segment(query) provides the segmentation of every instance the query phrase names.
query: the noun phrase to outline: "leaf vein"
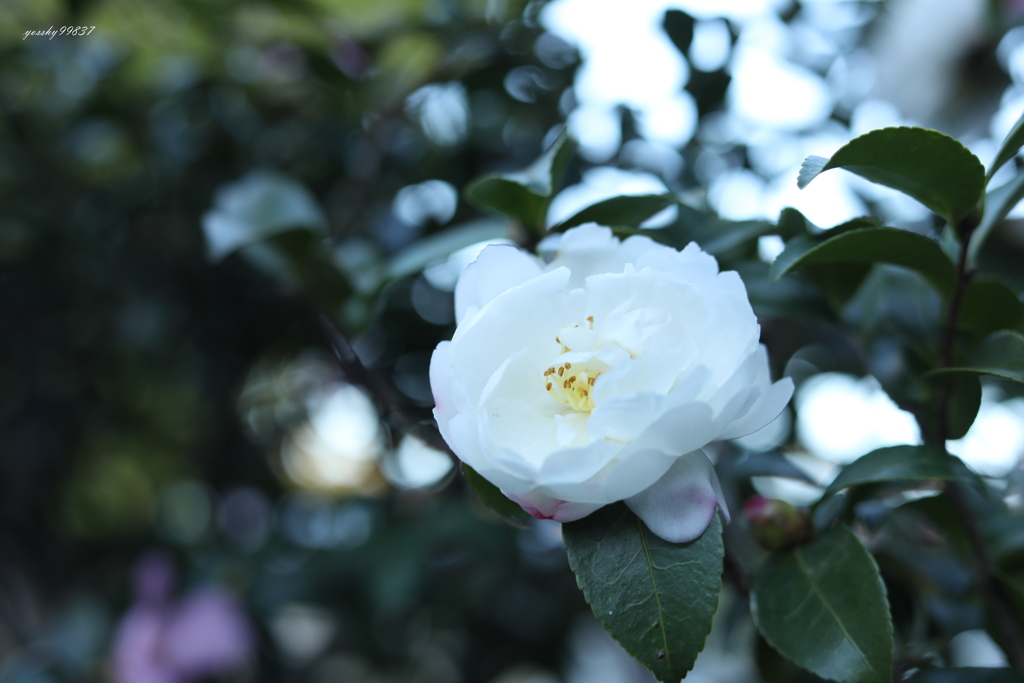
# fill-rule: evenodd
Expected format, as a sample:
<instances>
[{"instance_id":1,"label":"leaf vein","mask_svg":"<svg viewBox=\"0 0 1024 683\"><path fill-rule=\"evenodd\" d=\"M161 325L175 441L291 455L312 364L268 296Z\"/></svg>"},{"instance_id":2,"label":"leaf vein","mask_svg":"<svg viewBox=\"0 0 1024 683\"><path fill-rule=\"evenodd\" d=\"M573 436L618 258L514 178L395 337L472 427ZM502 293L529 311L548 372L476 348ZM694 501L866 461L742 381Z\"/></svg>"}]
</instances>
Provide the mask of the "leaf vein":
<instances>
[{"instance_id":1,"label":"leaf vein","mask_svg":"<svg viewBox=\"0 0 1024 683\"><path fill-rule=\"evenodd\" d=\"M656 602L659 622L663 624L660 630L662 635L666 664L671 672L672 669L671 655L668 643L667 632L668 628L665 620L656 577L654 572L655 568L648 546L643 522L637 516L637 521L642 548L646 557L653 587L653 592Z\"/></svg>"},{"instance_id":2,"label":"leaf vein","mask_svg":"<svg viewBox=\"0 0 1024 683\"><path fill-rule=\"evenodd\" d=\"M852 645L854 649L875 676L876 680L884 680L884 678L877 672L856 641L847 630L841 619L826 598L803 559L801 552L798 549L794 551L794 556L812 589L826 609L835 621L846 638Z\"/></svg>"}]
</instances>

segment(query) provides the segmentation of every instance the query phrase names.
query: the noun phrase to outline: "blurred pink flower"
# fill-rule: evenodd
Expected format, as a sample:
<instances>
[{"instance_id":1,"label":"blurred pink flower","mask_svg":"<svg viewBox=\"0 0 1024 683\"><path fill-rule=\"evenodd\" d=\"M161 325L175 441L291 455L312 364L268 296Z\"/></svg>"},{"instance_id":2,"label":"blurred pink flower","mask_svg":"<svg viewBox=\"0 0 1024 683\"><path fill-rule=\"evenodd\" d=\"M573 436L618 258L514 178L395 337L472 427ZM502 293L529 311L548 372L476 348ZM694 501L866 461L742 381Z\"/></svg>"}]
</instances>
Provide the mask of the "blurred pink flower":
<instances>
[{"instance_id":1,"label":"blurred pink flower","mask_svg":"<svg viewBox=\"0 0 1024 683\"><path fill-rule=\"evenodd\" d=\"M146 556L137 565L134 580L136 601L124 616L116 630L112 652L114 679L119 683L186 683L237 669L248 661L254 648L254 634L239 602L231 593L217 588L204 588L191 591L175 601L171 595L175 580L175 572L170 560L164 555L155 553Z\"/></svg>"}]
</instances>

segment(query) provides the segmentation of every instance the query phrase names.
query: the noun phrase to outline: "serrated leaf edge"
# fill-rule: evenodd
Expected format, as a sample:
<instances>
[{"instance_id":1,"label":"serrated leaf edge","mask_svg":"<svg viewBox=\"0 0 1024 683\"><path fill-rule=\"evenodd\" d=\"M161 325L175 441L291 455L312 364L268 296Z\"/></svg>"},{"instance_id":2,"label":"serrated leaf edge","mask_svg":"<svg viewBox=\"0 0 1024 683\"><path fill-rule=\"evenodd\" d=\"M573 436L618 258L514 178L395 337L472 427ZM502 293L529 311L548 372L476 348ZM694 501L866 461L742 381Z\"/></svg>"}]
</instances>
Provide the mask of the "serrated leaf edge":
<instances>
[{"instance_id":1,"label":"serrated leaf edge","mask_svg":"<svg viewBox=\"0 0 1024 683\"><path fill-rule=\"evenodd\" d=\"M598 614L589 599L586 600L593 614L601 623L605 630L620 646L627 653L642 665L643 665L629 650L625 644L610 630L605 625L604 615ZM648 531L640 518L636 516L636 521L640 528L642 545L649 570L652 574L652 582L653 580L653 565L647 545L644 532ZM580 577L577 569L572 560L572 555L570 552L567 556L569 562L570 568L573 572L579 589L583 592L585 597L588 598L586 590L580 581ZM713 618L709 620L707 630L704 634L700 647L697 651L698 656L703 650L707 643L707 639L710 634L713 627ZM723 586L722 574L719 572L717 586L715 591L716 599L716 613ZM660 599L655 589L655 596L658 606L659 620L659 624L664 622ZM665 629L662 629L666 658L668 657L668 637L665 633ZM718 529L721 534L722 527L719 515L716 509L715 515L715 519L718 519ZM697 656L695 656L693 662L684 674L689 673L696 664ZM723 542L723 562L724 560L724 540ZM655 673L649 669L653 676L657 677ZM623 511L623 516L628 512ZM658 584L654 582L655 588ZM609 528L614 527L613 523Z\"/></svg>"},{"instance_id":2,"label":"serrated leaf edge","mask_svg":"<svg viewBox=\"0 0 1024 683\"><path fill-rule=\"evenodd\" d=\"M887 615L889 611L887 590L881 576L879 566L869 551L850 529L846 527L845 531L855 539L869 559L875 570L875 577L877 584L880 587ZM782 656L793 661L781 651L770 636L764 631L759 620L756 602L756 592L750 591L750 605L751 615L758 631L773 648ZM890 653L894 648L894 641L891 616L888 620L888 642ZM841 683L847 683L810 669L802 664L794 662L802 668L816 675ZM892 680L891 676L877 679L883 683ZM873 667L869 666L870 670L878 676ZM858 645L856 650L864 657ZM849 637L845 629L841 627L844 633ZM829 613L835 614L830 608ZM790 552L797 552L798 548Z\"/></svg>"},{"instance_id":3,"label":"serrated leaf edge","mask_svg":"<svg viewBox=\"0 0 1024 683\"><path fill-rule=\"evenodd\" d=\"M803 160L798 176L797 183L799 189L804 189L816 177L823 171L830 160L830 158L813 155L810 155Z\"/></svg>"}]
</instances>

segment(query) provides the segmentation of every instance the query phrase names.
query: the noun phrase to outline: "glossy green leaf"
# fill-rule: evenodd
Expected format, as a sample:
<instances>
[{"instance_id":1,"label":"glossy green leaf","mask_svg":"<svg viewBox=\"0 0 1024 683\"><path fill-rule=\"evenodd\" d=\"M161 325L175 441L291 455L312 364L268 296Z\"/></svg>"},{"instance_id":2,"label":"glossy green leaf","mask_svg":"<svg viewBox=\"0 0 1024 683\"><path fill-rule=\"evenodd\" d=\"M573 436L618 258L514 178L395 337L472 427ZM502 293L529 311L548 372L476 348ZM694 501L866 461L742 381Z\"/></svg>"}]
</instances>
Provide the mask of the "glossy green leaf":
<instances>
[{"instance_id":1,"label":"glossy green leaf","mask_svg":"<svg viewBox=\"0 0 1024 683\"><path fill-rule=\"evenodd\" d=\"M563 525L563 538L570 564L587 601L610 634L634 657L652 671L658 680L676 683L690 671L710 631L720 592L724 553L721 523L716 515L701 538L686 544L669 543L656 536L622 503L602 508L584 519Z\"/></svg>"},{"instance_id":2,"label":"glossy green leaf","mask_svg":"<svg viewBox=\"0 0 1024 683\"><path fill-rule=\"evenodd\" d=\"M933 384L945 376L951 379L945 387L947 392L946 415L946 438L956 440L964 437L976 419L981 403L981 385L977 376L961 373L935 376L931 380Z\"/></svg>"},{"instance_id":3,"label":"glossy green leaf","mask_svg":"<svg viewBox=\"0 0 1024 683\"><path fill-rule=\"evenodd\" d=\"M755 576L751 596L752 614L761 633L776 650L816 675L843 683L888 683L892 680L893 640L885 589L874 560L853 532L841 525L809 544L770 556Z\"/></svg>"},{"instance_id":4,"label":"glossy green leaf","mask_svg":"<svg viewBox=\"0 0 1024 683\"><path fill-rule=\"evenodd\" d=\"M800 272L821 290L832 309L837 312L841 312L849 301L861 290L865 281L872 271L872 265L868 263L831 263L827 264L816 264L803 267Z\"/></svg>"},{"instance_id":5,"label":"glossy green leaf","mask_svg":"<svg viewBox=\"0 0 1024 683\"><path fill-rule=\"evenodd\" d=\"M573 227L591 222L606 226L635 228L655 214L678 201L674 195L667 194L657 195L626 195L606 199L583 209L571 217L552 227L550 232L561 232Z\"/></svg>"},{"instance_id":6,"label":"glossy green leaf","mask_svg":"<svg viewBox=\"0 0 1024 683\"><path fill-rule=\"evenodd\" d=\"M964 667L923 671L910 678L907 683L1024 683L1024 675L1017 671L1007 668L977 668Z\"/></svg>"},{"instance_id":7,"label":"glossy green leaf","mask_svg":"<svg viewBox=\"0 0 1024 683\"><path fill-rule=\"evenodd\" d=\"M783 208L778 221L778 233L785 237L794 237L798 235L809 234L813 236L826 234L833 235L859 228L882 227L882 222L874 216L864 216L855 218L827 229L816 225L809 220L799 211L791 207Z\"/></svg>"},{"instance_id":8,"label":"glossy green leaf","mask_svg":"<svg viewBox=\"0 0 1024 683\"><path fill-rule=\"evenodd\" d=\"M1003 141L987 174L987 178L991 178L1002 166L1016 155L1024 145L1024 114L1022 114Z\"/></svg>"},{"instance_id":9,"label":"glossy green leaf","mask_svg":"<svg viewBox=\"0 0 1024 683\"><path fill-rule=\"evenodd\" d=\"M926 277L941 294L948 296L953 290L956 278L955 267L942 251L938 244L924 236L907 231L890 228L865 228L850 230L834 236L828 235L822 237L800 236L792 239L771 266L771 279L777 281L790 271L811 265L845 263L888 263L914 269Z\"/></svg>"},{"instance_id":10,"label":"glossy green leaf","mask_svg":"<svg viewBox=\"0 0 1024 683\"><path fill-rule=\"evenodd\" d=\"M521 520L530 519L530 515L525 512L521 507L502 494L499 489L469 466L463 463L463 470L467 481L474 492L487 507L505 517Z\"/></svg>"},{"instance_id":11,"label":"glossy green leaf","mask_svg":"<svg viewBox=\"0 0 1024 683\"><path fill-rule=\"evenodd\" d=\"M997 280L983 276L975 276L971 281L963 301L959 321L959 327L981 335L987 335L1001 329L1013 329L1018 327L1024 317L1024 305L1016 293L1006 285Z\"/></svg>"},{"instance_id":12,"label":"glossy green leaf","mask_svg":"<svg viewBox=\"0 0 1024 683\"><path fill-rule=\"evenodd\" d=\"M499 211L519 220L527 227L539 232L545 226L547 209L561 181L574 147L567 134L563 132L546 152L527 168L518 172L486 175L472 182L465 190L465 199L478 207Z\"/></svg>"},{"instance_id":13,"label":"glossy green leaf","mask_svg":"<svg viewBox=\"0 0 1024 683\"><path fill-rule=\"evenodd\" d=\"M784 236L792 237L805 234L819 234L824 231L810 221L798 210L791 207L786 207L781 212L777 222L780 234Z\"/></svg>"},{"instance_id":14,"label":"glossy green leaf","mask_svg":"<svg viewBox=\"0 0 1024 683\"><path fill-rule=\"evenodd\" d=\"M1010 181L996 189L989 191L986 195L984 211L979 224L972 234L968 247L968 262L974 263L984 243L992 231L1024 197L1024 170Z\"/></svg>"},{"instance_id":15,"label":"glossy green leaf","mask_svg":"<svg viewBox=\"0 0 1024 683\"><path fill-rule=\"evenodd\" d=\"M828 487L827 492L832 493L848 487L869 484L898 481L941 480L952 480L964 477L967 471L959 459L931 446L914 446L902 445L877 449L846 465Z\"/></svg>"},{"instance_id":16,"label":"glossy green leaf","mask_svg":"<svg viewBox=\"0 0 1024 683\"><path fill-rule=\"evenodd\" d=\"M812 156L806 159L799 174L798 185L802 188L821 173L830 169L843 168L869 180L892 188L911 196L953 224L975 210L984 190L985 172L981 162L957 140L936 131L919 128L899 127L872 131L853 140L841 148L829 159Z\"/></svg>"},{"instance_id":17,"label":"glossy green leaf","mask_svg":"<svg viewBox=\"0 0 1024 683\"><path fill-rule=\"evenodd\" d=\"M962 366L933 370L930 375L952 372L967 372L990 375L1018 382L1024 383L1024 335L1018 332L1009 330L1000 330L991 335L971 354L966 363Z\"/></svg>"}]
</instances>

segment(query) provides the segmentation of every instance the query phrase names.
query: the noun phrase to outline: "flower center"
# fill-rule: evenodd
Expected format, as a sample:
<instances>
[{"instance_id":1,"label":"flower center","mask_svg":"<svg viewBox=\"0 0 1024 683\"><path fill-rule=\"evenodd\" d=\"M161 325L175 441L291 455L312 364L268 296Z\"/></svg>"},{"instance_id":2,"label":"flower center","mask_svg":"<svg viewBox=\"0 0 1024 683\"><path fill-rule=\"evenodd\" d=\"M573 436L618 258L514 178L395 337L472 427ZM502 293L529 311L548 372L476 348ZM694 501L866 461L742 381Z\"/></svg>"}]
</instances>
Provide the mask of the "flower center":
<instances>
[{"instance_id":1,"label":"flower center","mask_svg":"<svg viewBox=\"0 0 1024 683\"><path fill-rule=\"evenodd\" d=\"M579 363L574 367L572 363L566 362L559 365L549 367L544 373L545 388L555 399L579 412L590 412L595 408L591 395L596 378L602 371L589 369Z\"/></svg>"}]
</instances>

